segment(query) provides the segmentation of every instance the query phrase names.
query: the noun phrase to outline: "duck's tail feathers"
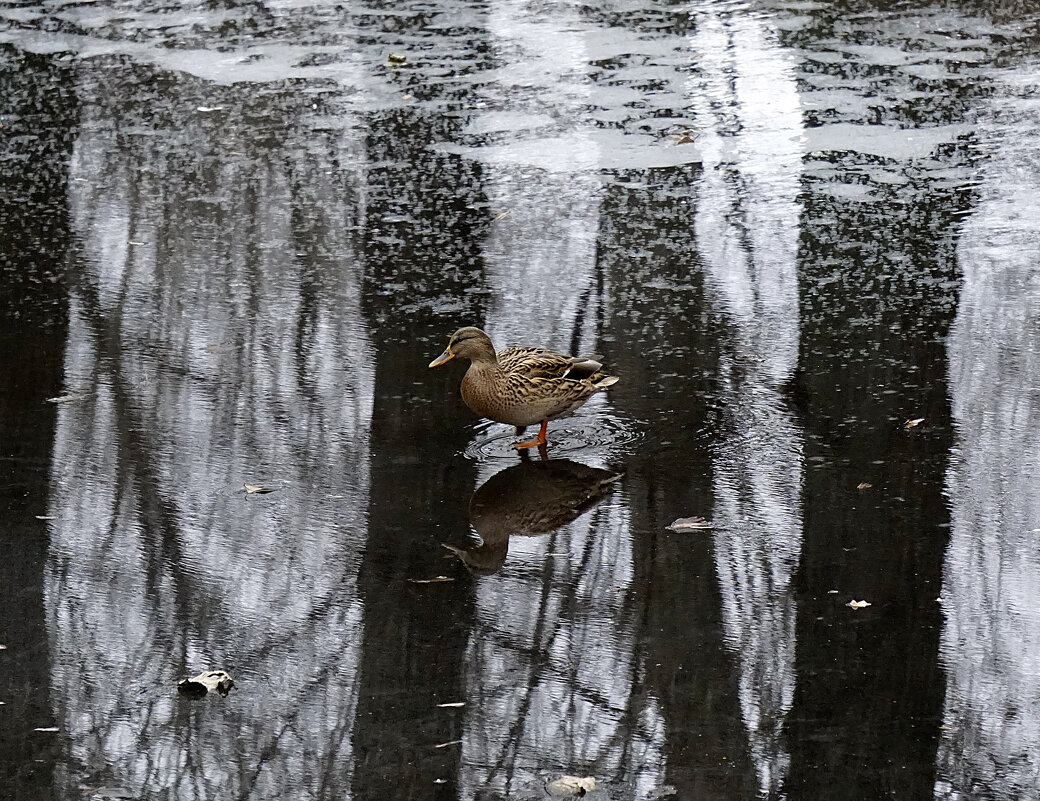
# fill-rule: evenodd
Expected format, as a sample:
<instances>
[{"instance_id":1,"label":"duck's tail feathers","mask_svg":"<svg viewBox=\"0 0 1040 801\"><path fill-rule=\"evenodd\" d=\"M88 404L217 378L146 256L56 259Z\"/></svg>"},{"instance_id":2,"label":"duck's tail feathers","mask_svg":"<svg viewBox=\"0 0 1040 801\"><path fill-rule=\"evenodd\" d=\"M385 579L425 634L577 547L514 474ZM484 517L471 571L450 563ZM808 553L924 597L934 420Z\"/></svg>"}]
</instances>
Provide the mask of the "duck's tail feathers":
<instances>
[{"instance_id":1,"label":"duck's tail feathers","mask_svg":"<svg viewBox=\"0 0 1040 801\"><path fill-rule=\"evenodd\" d=\"M602 360L602 357L575 357L569 367L564 373L562 377L578 380L586 378L593 377L603 366L601 361L597 361L597 358Z\"/></svg>"}]
</instances>

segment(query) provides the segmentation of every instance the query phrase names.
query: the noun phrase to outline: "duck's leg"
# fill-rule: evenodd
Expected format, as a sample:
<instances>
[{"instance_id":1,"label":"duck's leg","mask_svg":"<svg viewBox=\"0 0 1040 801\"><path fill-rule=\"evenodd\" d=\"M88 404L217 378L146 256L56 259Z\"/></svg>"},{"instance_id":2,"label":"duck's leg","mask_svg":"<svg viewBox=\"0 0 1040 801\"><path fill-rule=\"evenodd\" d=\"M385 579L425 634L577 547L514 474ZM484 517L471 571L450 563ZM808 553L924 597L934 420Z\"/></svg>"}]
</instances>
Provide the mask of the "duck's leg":
<instances>
[{"instance_id":1,"label":"duck's leg","mask_svg":"<svg viewBox=\"0 0 1040 801\"><path fill-rule=\"evenodd\" d=\"M513 448L520 450L535 447L541 447L546 445L547 424L548 420L543 420L540 427L539 433L536 439L530 441L519 443L514 443Z\"/></svg>"}]
</instances>

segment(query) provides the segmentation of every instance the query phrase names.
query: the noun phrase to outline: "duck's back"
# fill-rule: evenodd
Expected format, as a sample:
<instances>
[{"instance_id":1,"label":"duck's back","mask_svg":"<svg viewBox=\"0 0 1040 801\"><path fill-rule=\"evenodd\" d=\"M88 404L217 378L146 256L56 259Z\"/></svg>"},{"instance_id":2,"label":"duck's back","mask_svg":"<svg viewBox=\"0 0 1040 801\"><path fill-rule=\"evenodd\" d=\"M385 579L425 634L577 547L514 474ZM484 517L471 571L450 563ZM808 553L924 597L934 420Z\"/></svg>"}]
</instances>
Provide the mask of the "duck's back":
<instances>
[{"instance_id":1,"label":"duck's back","mask_svg":"<svg viewBox=\"0 0 1040 801\"><path fill-rule=\"evenodd\" d=\"M500 367L505 373L520 375L529 378L569 378L577 380L589 377L602 368L602 363L595 357L574 357L558 353L545 348L525 347L511 347L498 352L497 359Z\"/></svg>"}]
</instances>

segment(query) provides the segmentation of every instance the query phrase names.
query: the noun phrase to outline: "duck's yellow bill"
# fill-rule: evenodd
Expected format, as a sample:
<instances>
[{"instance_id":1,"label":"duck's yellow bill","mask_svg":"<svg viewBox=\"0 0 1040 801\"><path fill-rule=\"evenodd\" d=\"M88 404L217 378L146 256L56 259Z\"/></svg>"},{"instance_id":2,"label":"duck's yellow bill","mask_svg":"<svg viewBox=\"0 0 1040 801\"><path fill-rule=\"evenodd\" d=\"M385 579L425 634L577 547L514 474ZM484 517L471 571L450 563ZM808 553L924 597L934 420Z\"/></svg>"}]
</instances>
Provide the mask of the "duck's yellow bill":
<instances>
[{"instance_id":1,"label":"duck's yellow bill","mask_svg":"<svg viewBox=\"0 0 1040 801\"><path fill-rule=\"evenodd\" d=\"M429 364L429 368L437 367L455 358L455 354L450 349L447 349L438 357Z\"/></svg>"}]
</instances>

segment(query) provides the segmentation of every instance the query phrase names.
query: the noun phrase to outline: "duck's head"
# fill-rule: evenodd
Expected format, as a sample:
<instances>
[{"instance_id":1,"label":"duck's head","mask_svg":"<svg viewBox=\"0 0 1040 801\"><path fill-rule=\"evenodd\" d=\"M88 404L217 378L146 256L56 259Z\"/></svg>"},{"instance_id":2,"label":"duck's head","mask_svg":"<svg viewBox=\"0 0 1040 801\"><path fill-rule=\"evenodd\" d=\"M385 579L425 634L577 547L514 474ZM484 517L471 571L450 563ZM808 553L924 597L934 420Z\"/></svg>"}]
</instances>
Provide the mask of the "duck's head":
<instances>
[{"instance_id":1,"label":"duck's head","mask_svg":"<svg viewBox=\"0 0 1040 801\"><path fill-rule=\"evenodd\" d=\"M443 353L429 364L430 368L439 366L457 357L474 361L494 361L496 357L492 342L485 332L475 327L465 327L456 331L451 337L447 347Z\"/></svg>"}]
</instances>

